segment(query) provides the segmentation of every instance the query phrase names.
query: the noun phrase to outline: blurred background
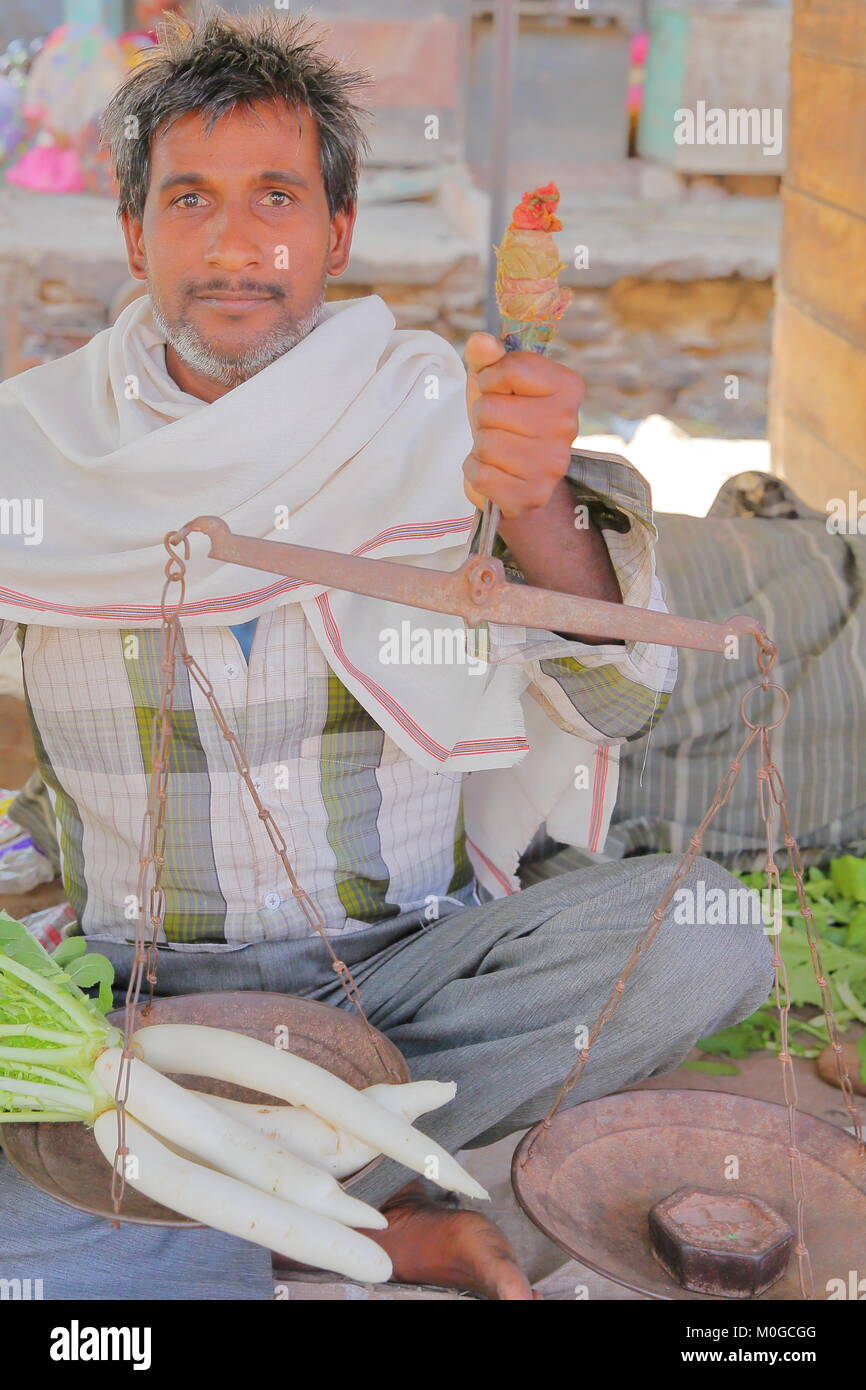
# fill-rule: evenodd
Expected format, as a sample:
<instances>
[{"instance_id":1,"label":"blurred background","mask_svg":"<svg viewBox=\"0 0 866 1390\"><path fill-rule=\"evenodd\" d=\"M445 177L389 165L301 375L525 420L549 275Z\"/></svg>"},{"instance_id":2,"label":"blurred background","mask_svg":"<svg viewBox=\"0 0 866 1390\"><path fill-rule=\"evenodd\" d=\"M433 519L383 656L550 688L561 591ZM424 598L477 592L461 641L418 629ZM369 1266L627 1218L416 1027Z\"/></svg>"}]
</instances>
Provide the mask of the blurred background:
<instances>
[{"instance_id":1,"label":"blurred background","mask_svg":"<svg viewBox=\"0 0 866 1390\"><path fill-rule=\"evenodd\" d=\"M317 0L303 10L327 28L326 48L372 74L372 155L365 172L351 265L329 291L332 298L380 293L402 326L433 327L460 348L471 330L483 326L489 250L524 191L553 178L562 190L560 246L574 300L561 325L555 353L587 378L583 432L627 444L653 483L657 507L704 514L723 479L746 468L769 469L790 480L806 500L822 506L829 476L850 487L862 476L866 335L862 278L866 83L864 0L435 0L422 6L399 0ZM79 346L113 319L131 286L114 211L110 170L96 148L96 118L113 86L152 40L161 0L5 0L0 25L0 376L8 376ZM710 127L679 143L677 112L748 111L764 122L764 136L716 139ZM830 353L838 388L812 391L814 361ZM490 219L498 179L504 202L498 229ZM229 0L228 10L245 13L253 0ZM725 450L699 441L744 441ZM848 116L860 112L859 130L848 129ZM176 5L193 16L199 0Z\"/></svg>"}]
</instances>

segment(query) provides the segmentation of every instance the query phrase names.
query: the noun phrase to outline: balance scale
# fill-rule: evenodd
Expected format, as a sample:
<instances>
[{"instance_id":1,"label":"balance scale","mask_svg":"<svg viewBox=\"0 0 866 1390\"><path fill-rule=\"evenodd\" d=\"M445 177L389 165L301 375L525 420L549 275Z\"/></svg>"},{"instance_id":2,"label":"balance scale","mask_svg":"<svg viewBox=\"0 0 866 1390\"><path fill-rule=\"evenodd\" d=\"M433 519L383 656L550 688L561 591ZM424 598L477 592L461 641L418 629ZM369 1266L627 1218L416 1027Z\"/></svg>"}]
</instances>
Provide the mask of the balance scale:
<instances>
[{"instance_id":1,"label":"balance scale","mask_svg":"<svg viewBox=\"0 0 866 1390\"><path fill-rule=\"evenodd\" d=\"M788 823L784 785L771 756L770 735L788 715L789 696L770 676L777 649L757 620L740 614L718 624L507 582L503 565L491 555L499 509L486 504L476 549L455 572L443 572L235 534L220 517L200 516L163 538L168 555L162 600L164 689L152 732L152 772L142 834L135 961L124 1010L114 1016L129 1040L142 1021L207 1023L272 1041L275 1023L288 1027L291 1049L358 1086L408 1080L409 1068L395 1047L367 1022L352 974L334 953L319 912L295 878L281 833L256 793L244 754L222 715L206 676L187 650L180 621L191 532L207 534L213 559L462 618L469 629L489 621L596 637L658 643L731 656L748 637L756 642L759 677L739 701L746 735L699 827L546 1116L524 1137L514 1153L511 1183L526 1215L570 1256L610 1279L654 1299L748 1297L775 1300L824 1297L831 1282L860 1267L866 1247L866 1153L821 962L817 930L803 887L799 850ZM781 1018L782 1105L722 1093L687 1090L628 1091L563 1109L564 1098L580 1079L601 1028L613 1017L638 957L650 947L675 889L700 851L705 830L728 797L751 743L758 744L757 795L767 834L767 884L778 888L774 826L779 814L809 940L840 1084L854 1134L798 1112L793 1059L788 1049L788 992L778 933L774 937L775 995ZM177 654L205 694L310 926L318 931L354 1012L297 998L248 992L153 999L162 914L163 823ZM113 1220L176 1226L195 1225L134 1192L127 1193L119 1164L111 1174L84 1125L9 1124L3 1136L9 1160L33 1183L58 1200ZM782 702L781 714L770 724L751 721L746 703L755 692L773 692ZM209 1081L212 1090L235 1098L275 1103L236 1087ZM124 1145L124 1070L117 1092L119 1148ZM171 609L166 595L179 584L179 602ZM146 979L150 996L142 1009L139 996ZM738 1180L724 1182L734 1158ZM202 1078L175 1078L202 1089ZM585 456L624 462L616 454Z\"/></svg>"}]
</instances>

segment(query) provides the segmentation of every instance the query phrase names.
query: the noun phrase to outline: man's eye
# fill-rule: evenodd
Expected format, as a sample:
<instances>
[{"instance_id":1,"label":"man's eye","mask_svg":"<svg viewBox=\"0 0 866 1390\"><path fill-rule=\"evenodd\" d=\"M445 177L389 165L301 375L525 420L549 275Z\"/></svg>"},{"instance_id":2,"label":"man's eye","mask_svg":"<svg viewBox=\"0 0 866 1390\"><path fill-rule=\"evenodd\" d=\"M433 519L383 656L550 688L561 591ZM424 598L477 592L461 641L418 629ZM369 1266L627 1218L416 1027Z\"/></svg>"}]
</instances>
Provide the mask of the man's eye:
<instances>
[{"instance_id":1,"label":"man's eye","mask_svg":"<svg viewBox=\"0 0 866 1390\"><path fill-rule=\"evenodd\" d=\"M289 194L283 190L270 190L266 197L275 197L287 200L288 203L293 203L297 201L294 196ZM175 199L175 206L182 206L180 205L193 206L185 200L199 198L200 194L193 192L189 192ZM285 206L285 203L279 206Z\"/></svg>"}]
</instances>

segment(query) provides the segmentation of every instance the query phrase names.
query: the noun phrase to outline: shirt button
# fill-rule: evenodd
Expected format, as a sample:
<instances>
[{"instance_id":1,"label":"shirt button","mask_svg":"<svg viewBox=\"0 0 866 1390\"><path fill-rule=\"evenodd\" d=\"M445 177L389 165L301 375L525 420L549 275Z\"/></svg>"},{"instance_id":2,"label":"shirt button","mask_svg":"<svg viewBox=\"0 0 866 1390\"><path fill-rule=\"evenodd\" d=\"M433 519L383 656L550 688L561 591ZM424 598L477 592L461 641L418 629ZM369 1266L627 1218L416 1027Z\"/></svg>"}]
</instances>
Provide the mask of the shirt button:
<instances>
[{"instance_id":1,"label":"shirt button","mask_svg":"<svg viewBox=\"0 0 866 1390\"><path fill-rule=\"evenodd\" d=\"M282 899L279 893L275 892L270 892L265 896L263 904L266 909L273 910L279 907L282 903Z\"/></svg>"},{"instance_id":2,"label":"shirt button","mask_svg":"<svg viewBox=\"0 0 866 1390\"><path fill-rule=\"evenodd\" d=\"M224 673L227 678L232 680L237 678L239 674L239 669L236 665L229 663L224 668Z\"/></svg>"}]
</instances>

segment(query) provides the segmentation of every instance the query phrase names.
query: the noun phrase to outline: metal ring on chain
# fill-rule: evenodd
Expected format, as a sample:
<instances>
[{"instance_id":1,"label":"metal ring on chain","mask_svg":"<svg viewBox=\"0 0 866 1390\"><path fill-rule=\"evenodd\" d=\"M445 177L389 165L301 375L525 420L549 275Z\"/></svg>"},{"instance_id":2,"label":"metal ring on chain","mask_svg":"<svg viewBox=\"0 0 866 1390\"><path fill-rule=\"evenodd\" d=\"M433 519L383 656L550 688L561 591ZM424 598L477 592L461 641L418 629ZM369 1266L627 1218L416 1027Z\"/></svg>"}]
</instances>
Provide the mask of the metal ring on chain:
<instances>
[{"instance_id":1,"label":"metal ring on chain","mask_svg":"<svg viewBox=\"0 0 866 1390\"><path fill-rule=\"evenodd\" d=\"M741 719L750 729L755 730L762 728L769 730L777 728L787 717L790 707L790 698L786 690L782 686L772 682L756 684L747 689L740 701L739 707ZM756 724L749 720L745 713L745 705L749 696L756 691L766 691L775 690L779 692L783 700L783 710L778 719L771 723Z\"/></svg>"}]
</instances>

